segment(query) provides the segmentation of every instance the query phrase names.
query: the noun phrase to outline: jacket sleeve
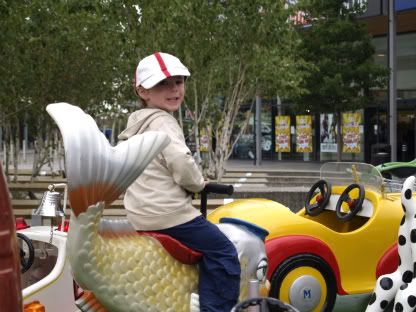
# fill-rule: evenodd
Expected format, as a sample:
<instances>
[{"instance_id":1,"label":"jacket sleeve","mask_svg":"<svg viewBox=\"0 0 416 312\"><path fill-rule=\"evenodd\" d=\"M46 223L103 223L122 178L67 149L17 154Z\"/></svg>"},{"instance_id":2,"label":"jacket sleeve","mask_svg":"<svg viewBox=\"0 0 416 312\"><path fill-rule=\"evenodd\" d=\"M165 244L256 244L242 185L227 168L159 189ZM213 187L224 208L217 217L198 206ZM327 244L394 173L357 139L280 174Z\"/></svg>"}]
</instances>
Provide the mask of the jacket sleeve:
<instances>
[{"instance_id":1,"label":"jacket sleeve","mask_svg":"<svg viewBox=\"0 0 416 312\"><path fill-rule=\"evenodd\" d=\"M170 144L162 151L162 155L166 162L167 167L175 182L180 185L185 189L191 192L200 192L203 188L205 184L204 179L189 149L186 145L182 130L175 119L170 117L168 118L158 119L158 130L165 132L168 134L171 140Z\"/></svg>"}]
</instances>

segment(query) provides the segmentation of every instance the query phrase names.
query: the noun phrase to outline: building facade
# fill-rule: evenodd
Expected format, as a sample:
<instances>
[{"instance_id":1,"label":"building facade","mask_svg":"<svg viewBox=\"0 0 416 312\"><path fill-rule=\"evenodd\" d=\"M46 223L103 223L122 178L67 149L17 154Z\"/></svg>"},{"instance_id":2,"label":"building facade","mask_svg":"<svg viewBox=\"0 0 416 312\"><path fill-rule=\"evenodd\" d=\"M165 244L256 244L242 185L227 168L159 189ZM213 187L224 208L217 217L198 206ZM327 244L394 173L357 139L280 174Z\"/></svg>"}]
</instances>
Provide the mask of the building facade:
<instances>
[{"instance_id":1,"label":"building facade","mask_svg":"<svg viewBox=\"0 0 416 312\"><path fill-rule=\"evenodd\" d=\"M291 103L281 103L279 99L263 100L261 109L262 159L280 160L329 161L337 159L337 141L336 126L340 121L342 128L343 148L341 157L343 161L359 161L371 163L377 163L389 161L391 152L389 141L389 112L388 89L375 91L375 101L367 108L354 112L350 112L342 115L341 120L335 120L335 114L296 115L293 111ZM404 0L395 0L396 36L397 118L397 161L409 161L415 159L416 155L416 7L416 1ZM373 42L375 49L375 62L388 67L388 0L360 0L366 4L366 11L358 18L366 24L369 32L373 37ZM234 149L232 157L240 159L253 159L255 155L255 122L252 120L246 134L239 140Z\"/></svg>"}]
</instances>

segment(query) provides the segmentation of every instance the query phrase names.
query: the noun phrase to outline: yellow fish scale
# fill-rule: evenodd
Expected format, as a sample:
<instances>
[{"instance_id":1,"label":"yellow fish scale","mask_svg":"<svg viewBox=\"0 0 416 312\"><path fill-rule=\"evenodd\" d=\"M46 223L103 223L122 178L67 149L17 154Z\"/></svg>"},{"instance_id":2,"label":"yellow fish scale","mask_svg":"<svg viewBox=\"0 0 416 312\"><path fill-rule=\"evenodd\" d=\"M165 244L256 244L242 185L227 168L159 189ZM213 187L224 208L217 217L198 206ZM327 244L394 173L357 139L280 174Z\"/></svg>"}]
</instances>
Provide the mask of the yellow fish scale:
<instances>
[{"instance_id":1,"label":"yellow fish scale","mask_svg":"<svg viewBox=\"0 0 416 312\"><path fill-rule=\"evenodd\" d=\"M182 264L169 255L158 241L151 237L132 234L134 235L98 235L93 240L91 252L91 259L94 259L97 275L101 276L107 285L111 285L109 292L118 301L126 300L130 302L133 300L139 304L142 310L151 311L189 311L190 297L191 292L197 292L198 278L197 266ZM102 301L100 294L96 294L98 299Z\"/></svg>"},{"instance_id":2,"label":"yellow fish scale","mask_svg":"<svg viewBox=\"0 0 416 312\"><path fill-rule=\"evenodd\" d=\"M179 262L169 255L158 241L152 237L139 235L133 230L128 230L124 232L115 231L111 228L103 228L102 232L98 232L97 218L91 216L102 213L103 204L88 207L87 213L81 213L76 220L72 219L73 227L69 234L70 238L68 247L75 256L71 264L78 267L77 279L81 282L81 286L94 292L97 300L113 312L124 311L136 312L143 311L149 312L182 311L188 312L190 308L190 293L197 293L198 277L197 265L186 265ZM248 272L249 260L244 257L240 258L241 269L240 300L247 298L248 290L248 282L251 277Z\"/></svg>"}]
</instances>

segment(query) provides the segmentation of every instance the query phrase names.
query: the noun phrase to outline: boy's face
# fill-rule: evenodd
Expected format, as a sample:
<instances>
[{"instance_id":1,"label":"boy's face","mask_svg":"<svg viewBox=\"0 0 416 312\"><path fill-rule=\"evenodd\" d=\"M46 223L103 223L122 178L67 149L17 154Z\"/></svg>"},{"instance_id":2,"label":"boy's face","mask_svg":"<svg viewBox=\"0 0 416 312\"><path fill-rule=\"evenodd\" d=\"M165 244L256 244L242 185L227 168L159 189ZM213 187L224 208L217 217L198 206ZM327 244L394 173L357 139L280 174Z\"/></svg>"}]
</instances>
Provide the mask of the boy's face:
<instances>
[{"instance_id":1,"label":"boy's face","mask_svg":"<svg viewBox=\"0 0 416 312\"><path fill-rule=\"evenodd\" d=\"M185 92L185 82L183 76L172 76L160 82L155 86L149 89L144 89L141 85L138 89L139 96L146 102L146 106L150 108L158 108L164 110L168 112L174 112L178 110L180 106L183 101Z\"/></svg>"}]
</instances>

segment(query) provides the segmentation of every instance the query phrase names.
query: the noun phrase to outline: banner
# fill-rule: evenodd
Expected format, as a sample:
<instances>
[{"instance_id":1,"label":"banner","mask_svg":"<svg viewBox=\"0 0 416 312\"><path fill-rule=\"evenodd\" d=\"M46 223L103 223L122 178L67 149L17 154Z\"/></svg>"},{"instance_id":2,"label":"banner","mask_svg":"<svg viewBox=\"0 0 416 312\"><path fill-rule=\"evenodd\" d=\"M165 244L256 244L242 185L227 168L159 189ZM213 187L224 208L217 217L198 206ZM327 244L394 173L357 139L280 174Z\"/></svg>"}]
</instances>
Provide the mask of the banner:
<instances>
[{"instance_id":1,"label":"banner","mask_svg":"<svg viewBox=\"0 0 416 312\"><path fill-rule=\"evenodd\" d=\"M312 152L312 120L310 115L300 115L296 116L296 152L303 153L308 153Z\"/></svg>"},{"instance_id":2,"label":"banner","mask_svg":"<svg viewBox=\"0 0 416 312\"><path fill-rule=\"evenodd\" d=\"M205 128L202 128L200 131L199 135L200 137L199 147L201 152L208 152L209 144L209 137L206 132Z\"/></svg>"},{"instance_id":3,"label":"banner","mask_svg":"<svg viewBox=\"0 0 416 312\"><path fill-rule=\"evenodd\" d=\"M278 152L290 152L290 116L276 116L275 119L275 151Z\"/></svg>"},{"instance_id":4,"label":"banner","mask_svg":"<svg viewBox=\"0 0 416 312\"><path fill-rule=\"evenodd\" d=\"M360 152L360 137L359 128L361 121L361 113L343 113L342 116L343 123L342 124L343 149L343 152L358 153Z\"/></svg>"},{"instance_id":5,"label":"banner","mask_svg":"<svg viewBox=\"0 0 416 312\"><path fill-rule=\"evenodd\" d=\"M320 151L324 152L337 153L337 121L334 114L320 114Z\"/></svg>"}]
</instances>

